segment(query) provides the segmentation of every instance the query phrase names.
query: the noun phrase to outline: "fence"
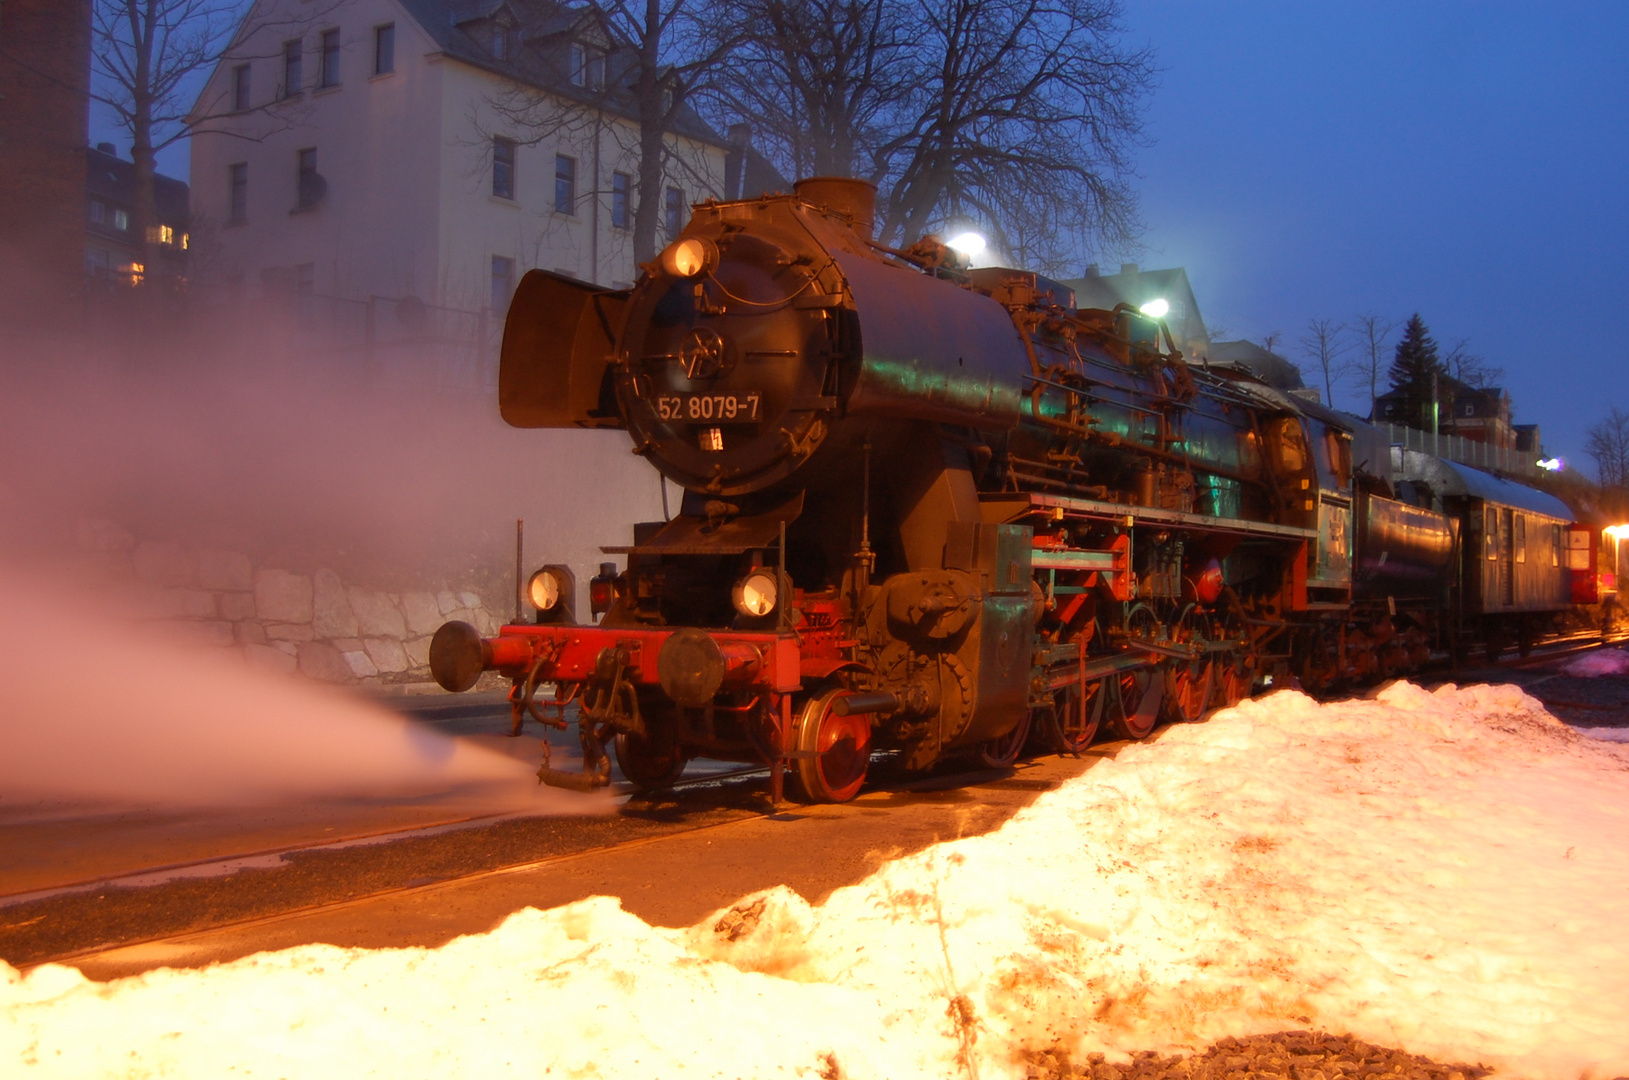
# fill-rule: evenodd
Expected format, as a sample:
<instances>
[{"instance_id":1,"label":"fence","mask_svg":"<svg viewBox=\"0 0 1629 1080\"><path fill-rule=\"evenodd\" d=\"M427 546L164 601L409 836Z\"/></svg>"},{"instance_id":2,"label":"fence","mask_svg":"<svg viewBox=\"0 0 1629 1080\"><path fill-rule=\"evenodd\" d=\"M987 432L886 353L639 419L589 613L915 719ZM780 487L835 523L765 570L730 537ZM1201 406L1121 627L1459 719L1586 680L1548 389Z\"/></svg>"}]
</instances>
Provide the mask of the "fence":
<instances>
[{"instance_id":1,"label":"fence","mask_svg":"<svg viewBox=\"0 0 1629 1080\"><path fill-rule=\"evenodd\" d=\"M1536 451L1516 451L1456 436L1438 434L1390 424L1381 424L1388 434L1392 444L1411 450L1420 451L1474 468L1530 481L1550 475L1536 465L1539 456Z\"/></svg>"}]
</instances>

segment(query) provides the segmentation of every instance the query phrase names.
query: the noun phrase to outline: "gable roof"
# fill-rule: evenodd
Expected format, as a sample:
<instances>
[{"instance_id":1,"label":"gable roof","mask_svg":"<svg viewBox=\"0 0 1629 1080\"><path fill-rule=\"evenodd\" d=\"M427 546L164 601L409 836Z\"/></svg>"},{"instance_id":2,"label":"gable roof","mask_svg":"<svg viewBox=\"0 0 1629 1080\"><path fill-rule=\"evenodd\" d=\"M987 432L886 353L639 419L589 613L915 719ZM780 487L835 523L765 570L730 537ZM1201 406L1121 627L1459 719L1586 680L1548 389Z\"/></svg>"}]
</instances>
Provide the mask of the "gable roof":
<instances>
[{"instance_id":1,"label":"gable roof","mask_svg":"<svg viewBox=\"0 0 1629 1080\"><path fill-rule=\"evenodd\" d=\"M629 120L638 120L632 96L614 77L628 68L615 62L619 46L625 56L630 46L615 35L601 13L589 3L564 3L558 0L397 0L447 56L573 102L594 107ZM607 61L607 89L599 94L571 82L566 49L572 35L581 33L592 23L599 32L596 36L616 42ZM499 59L467 29L473 24L493 19L504 10L514 18L519 44L512 59ZM671 125L672 132L722 147L728 143L692 109L683 105Z\"/></svg>"}]
</instances>

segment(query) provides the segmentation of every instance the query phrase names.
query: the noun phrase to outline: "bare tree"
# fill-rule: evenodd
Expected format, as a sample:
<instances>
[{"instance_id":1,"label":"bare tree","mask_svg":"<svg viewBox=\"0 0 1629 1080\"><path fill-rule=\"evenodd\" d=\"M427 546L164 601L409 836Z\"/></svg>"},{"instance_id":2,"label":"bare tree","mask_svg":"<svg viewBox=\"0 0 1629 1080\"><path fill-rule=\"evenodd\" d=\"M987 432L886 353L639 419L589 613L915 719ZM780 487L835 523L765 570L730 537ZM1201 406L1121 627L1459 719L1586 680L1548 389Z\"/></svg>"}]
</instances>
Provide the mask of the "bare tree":
<instances>
[{"instance_id":1,"label":"bare tree","mask_svg":"<svg viewBox=\"0 0 1629 1080\"><path fill-rule=\"evenodd\" d=\"M1324 404L1333 405L1333 384L1344 376L1349 369L1343 355L1348 351L1348 344L1345 339L1346 327L1327 318L1309 319L1307 330L1300 338L1300 344L1306 357L1313 362L1324 380Z\"/></svg>"},{"instance_id":2,"label":"bare tree","mask_svg":"<svg viewBox=\"0 0 1629 1080\"><path fill-rule=\"evenodd\" d=\"M851 176L862 169L886 136L888 106L907 94L907 34L903 6L880 0L726 0L724 25L751 28L731 62L710 85L705 108L725 125L747 119L765 153L789 176Z\"/></svg>"},{"instance_id":3,"label":"bare tree","mask_svg":"<svg viewBox=\"0 0 1629 1080\"><path fill-rule=\"evenodd\" d=\"M193 100L196 77L214 67L232 46L255 39L259 31L281 27L299 30L326 16L344 0L289 5L286 10L275 3L254 4L247 0L93 0L91 9L93 44L92 99L108 107L130 137L135 184L131 231L146 253L142 263L150 266L156 220L154 182L156 156L161 150L201 130L227 130L216 122L248 111L279 114L287 125L297 107L291 99L263 100L258 107L242 110L223 93L218 100ZM235 124L229 133L245 138L244 127ZM243 60L256 58L240 49ZM254 135L263 139L271 128Z\"/></svg>"},{"instance_id":4,"label":"bare tree","mask_svg":"<svg viewBox=\"0 0 1629 1080\"><path fill-rule=\"evenodd\" d=\"M1598 480L1603 488L1629 488L1629 414L1614 406L1604 419L1587 429L1585 451L1596 460Z\"/></svg>"},{"instance_id":5,"label":"bare tree","mask_svg":"<svg viewBox=\"0 0 1629 1080\"><path fill-rule=\"evenodd\" d=\"M607 54L595 60L592 73L570 70L569 36L583 32L577 25L532 42L555 60L536 55L523 63L533 77L530 84L515 81L486 101L526 142L535 144L567 132L621 135L618 125L606 123L607 115L630 117L636 130L628 149L637 161L633 200L632 235L635 261L644 263L655 255L665 187L673 172L689 168L684 156L674 152L673 138L694 115L692 98L735 48L741 38L707 0L602 0L601 4L580 9L580 19L598 22Z\"/></svg>"},{"instance_id":6,"label":"bare tree","mask_svg":"<svg viewBox=\"0 0 1629 1080\"><path fill-rule=\"evenodd\" d=\"M883 237L905 243L962 215L981 221L999 245L1012 249L1011 237L1022 227L1031 238L1052 237L1051 243L1025 253L1032 264L1053 270L1078 254L1077 247L1093 242L1121 248L1133 240L1138 228L1136 198L1129 184L1131 151L1141 134L1140 105L1154 74L1149 51L1123 49L1117 42L1120 12L1116 0L917 0L909 9L914 93L900 105L894 135L873 154L872 177L885 186Z\"/></svg>"},{"instance_id":7,"label":"bare tree","mask_svg":"<svg viewBox=\"0 0 1629 1080\"><path fill-rule=\"evenodd\" d=\"M996 245L1027 264L1049 269L1077 264L1083 247L1125 248L1139 230L1129 154L1141 139L1141 102L1153 82L1152 54L1120 45L1119 0L736 0L736 10L761 16L747 20L758 40L744 52L755 61L742 67L717 100L720 119L752 121L780 168L796 174L809 169L868 178L879 186L882 241L904 246L927 232L963 223L987 229Z\"/></svg>"},{"instance_id":8,"label":"bare tree","mask_svg":"<svg viewBox=\"0 0 1629 1080\"><path fill-rule=\"evenodd\" d=\"M1356 338L1354 370L1367 382L1370 405L1369 417L1374 420L1374 408L1382 372L1389 367L1389 359L1386 355L1386 345L1394 326L1392 322L1372 313L1366 313L1355 317L1350 324Z\"/></svg>"},{"instance_id":9,"label":"bare tree","mask_svg":"<svg viewBox=\"0 0 1629 1080\"><path fill-rule=\"evenodd\" d=\"M1448 349L1442 360L1444 370L1453 378L1469 386L1480 389L1490 389L1504 377L1504 370L1488 363L1484 357L1469 351L1469 339L1460 339Z\"/></svg>"}]
</instances>

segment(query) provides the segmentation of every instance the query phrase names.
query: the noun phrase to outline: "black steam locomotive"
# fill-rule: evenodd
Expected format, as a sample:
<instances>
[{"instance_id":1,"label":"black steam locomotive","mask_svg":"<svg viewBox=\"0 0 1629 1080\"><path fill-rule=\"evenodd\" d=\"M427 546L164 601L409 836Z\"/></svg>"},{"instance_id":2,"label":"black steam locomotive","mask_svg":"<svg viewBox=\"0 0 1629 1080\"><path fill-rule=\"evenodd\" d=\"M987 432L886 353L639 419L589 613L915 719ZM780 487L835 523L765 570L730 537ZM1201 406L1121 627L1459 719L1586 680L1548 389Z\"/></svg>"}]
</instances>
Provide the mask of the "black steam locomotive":
<instances>
[{"instance_id":1,"label":"black steam locomotive","mask_svg":"<svg viewBox=\"0 0 1629 1080\"><path fill-rule=\"evenodd\" d=\"M527 585L538 617L485 640L462 622L441 627L430 650L437 680L456 692L494 668L512 679L516 731L525 715L563 726L564 703L577 703L585 772L539 771L544 781L583 788L608 783L612 747L625 777L646 788L672 784L693 756L767 763L777 799L787 770L806 799L841 802L860 790L873 749L894 749L911 769L962 753L994 766L1011 762L1031 737L1077 752L1104 730L1130 740L1248 696L1262 678L1293 676L1310 688L1407 672L1437 650L1508 638L1524 643L1576 600L1569 553L1593 541L1550 495L1422 455L1402 454L1365 423L1278 391L1243 368L1187 363L1161 323L1130 309L1076 310L1070 290L1030 272L970 268L932 238L898 251L872 240L874 189L859 180L811 179L790 196L707 203L630 291L604 291L534 269L520 284L507 318L500 373L500 412L515 427L623 427L642 456L685 491L679 515L641 526L589 586L595 624L575 623L569 570L545 566ZM553 716L535 693L543 682L559 687Z\"/></svg>"}]
</instances>

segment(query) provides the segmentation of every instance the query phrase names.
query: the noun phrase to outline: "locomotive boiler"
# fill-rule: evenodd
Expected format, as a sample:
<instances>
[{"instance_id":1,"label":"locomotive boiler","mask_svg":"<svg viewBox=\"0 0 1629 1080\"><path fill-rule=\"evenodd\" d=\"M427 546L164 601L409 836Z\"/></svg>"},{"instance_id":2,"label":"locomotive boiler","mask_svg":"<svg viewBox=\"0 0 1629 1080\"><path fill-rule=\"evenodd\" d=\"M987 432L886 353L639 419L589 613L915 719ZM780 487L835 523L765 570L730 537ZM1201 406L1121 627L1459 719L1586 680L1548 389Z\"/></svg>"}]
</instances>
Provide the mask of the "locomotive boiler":
<instances>
[{"instance_id":1,"label":"locomotive boiler","mask_svg":"<svg viewBox=\"0 0 1629 1080\"><path fill-rule=\"evenodd\" d=\"M1420 659L1420 632L1389 623L1396 603L1350 627L1355 574L1431 592L1452 541L1446 526L1365 487L1391 460L1345 417L1282 393L1243 370L1187 363L1161 323L1130 309L1077 311L1070 290L1028 271L968 268L933 238L897 251L872 239L874 189L862 181L815 178L791 195L706 204L629 291L604 290L534 269L522 280L507 315L500 371L500 413L515 427L621 427L637 452L685 491L678 515L639 526L589 586L594 625L571 621L569 574L547 567L529 585L538 619L484 639L465 623L444 625L431 644L431 668L447 690L466 690L485 669L509 676L517 732L524 717L564 726L564 703L575 702L585 771L540 770L545 782L588 788L609 782L609 750L635 785L664 787L696 756L767 764L776 799L786 772L809 800L844 801L859 791L873 750L895 750L905 768L925 768L953 754L1010 764L1033 733L1063 752L1083 749L1103 726L1127 739L1242 698L1265 669L1316 674L1367 648L1398 667ZM1408 557L1388 568L1354 561L1358 529L1405 538ZM558 687L553 715L535 694L543 682Z\"/></svg>"}]
</instances>

